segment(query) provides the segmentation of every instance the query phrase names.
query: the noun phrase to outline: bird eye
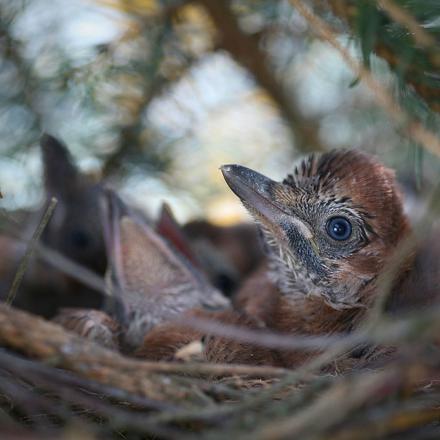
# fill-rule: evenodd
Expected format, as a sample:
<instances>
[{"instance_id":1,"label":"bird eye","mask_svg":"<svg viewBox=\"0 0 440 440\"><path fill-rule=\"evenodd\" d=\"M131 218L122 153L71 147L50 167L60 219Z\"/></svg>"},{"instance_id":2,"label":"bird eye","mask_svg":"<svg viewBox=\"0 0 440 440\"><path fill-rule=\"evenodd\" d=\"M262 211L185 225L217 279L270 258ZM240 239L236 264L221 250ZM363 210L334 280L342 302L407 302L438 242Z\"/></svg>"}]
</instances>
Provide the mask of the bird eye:
<instances>
[{"instance_id":1,"label":"bird eye","mask_svg":"<svg viewBox=\"0 0 440 440\"><path fill-rule=\"evenodd\" d=\"M347 240L351 236L352 230L352 226L350 222L346 218L342 217L333 217L328 220L326 228L329 236L335 240L340 241Z\"/></svg>"},{"instance_id":2,"label":"bird eye","mask_svg":"<svg viewBox=\"0 0 440 440\"><path fill-rule=\"evenodd\" d=\"M85 231L81 230L75 230L71 232L70 237L70 241L73 246L80 249L83 249L88 247L91 241L91 237Z\"/></svg>"}]
</instances>

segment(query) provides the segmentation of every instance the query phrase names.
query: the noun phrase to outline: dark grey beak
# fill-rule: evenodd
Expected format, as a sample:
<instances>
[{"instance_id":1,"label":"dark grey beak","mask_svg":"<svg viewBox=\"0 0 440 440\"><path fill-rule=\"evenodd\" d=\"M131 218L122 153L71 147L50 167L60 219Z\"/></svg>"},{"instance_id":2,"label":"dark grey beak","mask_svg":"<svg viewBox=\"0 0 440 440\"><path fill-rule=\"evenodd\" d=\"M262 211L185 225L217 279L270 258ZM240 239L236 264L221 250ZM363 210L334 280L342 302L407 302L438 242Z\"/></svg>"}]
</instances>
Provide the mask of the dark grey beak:
<instances>
[{"instance_id":1,"label":"dark grey beak","mask_svg":"<svg viewBox=\"0 0 440 440\"><path fill-rule=\"evenodd\" d=\"M274 201L273 192L274 188L280 184L257 172L248 168L238 165L222 165L221 170L226 182L231 189L241 200L246 207L252 212L262 215L271 222L279 223L286 214Z\"/></svg>"}]
</instances>

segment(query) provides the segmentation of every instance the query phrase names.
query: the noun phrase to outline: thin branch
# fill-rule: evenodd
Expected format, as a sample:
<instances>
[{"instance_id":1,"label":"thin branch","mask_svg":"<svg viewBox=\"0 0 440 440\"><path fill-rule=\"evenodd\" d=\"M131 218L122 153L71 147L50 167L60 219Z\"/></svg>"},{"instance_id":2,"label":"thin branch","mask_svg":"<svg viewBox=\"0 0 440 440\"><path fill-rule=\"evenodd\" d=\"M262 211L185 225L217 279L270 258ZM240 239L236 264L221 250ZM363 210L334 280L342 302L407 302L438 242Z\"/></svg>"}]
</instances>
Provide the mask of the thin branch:
<instances>
[{"instance_id":1,"label":"thin branch","mask_svg":"<svg viewBox=\"0 0 440 440\"><path fill-rule=\"evenodd\" d=\"M44 214L31 239L13 280L12 284L5 302L7 305L11 305L15 298L19 287L29 264L31 258L37 248L37 244L40 238L52 215L57 203L57 199L52 198L48 207Z\"/></svg>"},{"instance_id":2,"label":"thin branch","mask_svg":"<svg viewBox=\"0 0 440 440\"><path fill-rule=\"evenodd\" d=\"M155 96L162 90L167 81L159 72L163 58L164 40L170 28L170 24L171 16L166 15L161 18L165 21L159 25L162 27L157 31L153 45L153 54L144 67L142 74L144 78L142 87L140 100L132 102L134 108L130 110L132 122L120 128L118 147L115 152L106 161L103 171L104 176L111 174L115 168L119 167L123 158L128 154L134 151L138 151L140 147L142 115Z\"/></svg>"},{"instance_id":3,"label":"thin branch","mask_svg":"<svg viewBox=\"0 0 440 440\"><path fill-rule=\"evenodd\" d=\"M19 376L39 390L49 391L54 396L60 396L65 407L68 402L76 407L84 408L88 414L92 414L106 419L108 423L108 428L135 429L140 432L154 433L156 426L146 423L145 416L149 411L148 405L143 413L138 412L140 408L136 407L136 411L130 411L134 408L119 407L111 402L107 393L97 396L86 388L80 382L80 386L74 386L78 379L73 376L69 377L65 372L4 353L0 353L3 368L7 368L15 377ZM60 414L65 419L78 422L84 424L85 420L79 418L75 410L60 411L60 405L56 398L52 400L30 388L22 404L32 401L34 407L41 407L43 403L48 414ZM159 405L158 410L175 412L178 408L161 402L148 401L154 406ZM92 425L88 419L87 427L92 431ZM32 417L32 411L28 416Z\"/></svg>"},{"instance_id":4,"label":"thin branch","mask_svg":"<svg viewBox=\"0 0 440 440\"><path fill-rule=\"evenodd\" d=\"M104 396L109 399L127 404L140 409L158 411L176 411L178 407L168 403L154 400L128 393L120 389L107 386L96 381L85 379L77 376L67 371L53 368L51 365L28 360L0 349L0 355L1 365L3 369L7 369L13 374L18 375L25 379L31 379L31 377L43 379L50 379L50 381L60 387L71 387L77 389L81 389L89 393Z\"/></svg>"},{"instance_id":5,"label":"thin branch","mask_svg":"<svg viewBox=\"0 0 440 440\"><path fill-rule=\"evenodd\" d=\"M24 312L0 304L0 341L4 344L24 353L43 360L49 361L54 365L74 371L85 377L92 379L100 378L101 382L134 392L144 390L145 395L159 395L163 387L160 380L155 380L154 376L161 373L195 376L245 375L249 377L272 377L285 375L289 371L279 368L213 364L185 364L158 362L148 362L128 358L102 347L97 344L66 331L58 325L48 322ZM145 386L136 387L136 382Z\"/></svg>"},{"instance_id":6,"label":"thin branch","mask_svg":"<svg viewBox=\"0 0 440 440\"><path fill-rule=\"evenodd\" d=\"M19 98L22 105L24 104L32 114L32 126L28 130L32 136L31 142L34 142L33 131L41 132L43 125L43 115L39 103L37 93L37 87L39 83L39 79L36 75L31 64L23 53L22 46L19 39L14 38L14 34L12 31L12 26L13 20L7 22L2 19L2 2L0 2L0 39L2 43L0 46L1 56L3 60L9 61L17 68L17 73L15 78L16 84L24 84L21 88Z\"/></svg>"}]
</instances>

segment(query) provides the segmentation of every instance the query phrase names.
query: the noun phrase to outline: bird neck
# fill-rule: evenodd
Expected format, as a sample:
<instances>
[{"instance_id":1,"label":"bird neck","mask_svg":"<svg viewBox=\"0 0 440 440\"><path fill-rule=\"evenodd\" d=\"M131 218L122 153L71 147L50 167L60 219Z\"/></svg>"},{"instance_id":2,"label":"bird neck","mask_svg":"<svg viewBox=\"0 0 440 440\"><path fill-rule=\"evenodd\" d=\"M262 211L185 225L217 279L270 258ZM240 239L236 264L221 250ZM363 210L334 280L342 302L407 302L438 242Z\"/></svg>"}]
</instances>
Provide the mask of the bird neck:
<instances>
[{"instance_id":1,"label":"bird neck","mask_svg":"<svg viewBox=\"0 0 440 440\"><path fill-rule=\"evenodd\" d=\"M274 307L268 325L275 330L280 332L307 335L328 335L336 333L347 333L354 329L359 323L366 313L366 308L358 308L336 309L328 305L322 298L315 296L302 296L288 297L280 294Z\"/></svg>"},{"instance_id":2,"label":"bird neck","mask_svg":"<svg viewBox=\"0 0 440 440\"><path fill-rule=\"evenodd\" d=\"M235 301L235 306L249 315L259 320L263 326L282 332L308 335L329 334L337 332L346 332L351 330L366 312L366 308L361 307L342 309L336 309L328 305L322 297L306 294L293 288L288 292L282 291L274 280L269 262L265 262L246 282L240 290Z\"/></svg>"}]
</instances>

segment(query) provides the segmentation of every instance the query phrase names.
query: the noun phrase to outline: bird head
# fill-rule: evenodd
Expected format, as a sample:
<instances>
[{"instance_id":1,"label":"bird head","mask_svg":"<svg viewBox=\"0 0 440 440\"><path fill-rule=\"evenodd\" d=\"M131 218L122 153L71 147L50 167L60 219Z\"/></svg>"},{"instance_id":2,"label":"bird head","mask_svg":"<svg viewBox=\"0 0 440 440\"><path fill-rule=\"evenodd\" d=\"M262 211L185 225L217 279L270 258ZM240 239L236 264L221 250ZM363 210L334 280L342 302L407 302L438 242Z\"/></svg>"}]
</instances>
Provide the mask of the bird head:
<instances>
[{"instance_id":1,"label":"bird head","mask_svg":"<svg viewBox=\"0 0 440 440\"><path fill-rule=\"evenodd\" d=\"M51 219L43 234L42 238L45 245L58 251L76 262L93 270L98 273L103 274L106 266L105 248L98 208L100 199L102 195L102 188L100 184L93 181L76 166L66 145L56 138L48 134L44 134L40 142L41 146L45 188L47 197L56 197L58 201L57 206Z\"/></svg>"},{"instance_id":2,"label":"bird head","mask_svg":"<svg viewBox=\"0 0 440 440\"><path fill-rule=\"evenodd\" d=\"M365 293L375 289L366 288L374 283L387 260L401 238L408 230L408 223L402 209L401 199L395 182L394 173L372 157L361 152L349 150L339 150L319 155L311 155L300 161L294 168L293 173L281 182L277 182L257 172L239 165L226 165L221 168L226 182L259 224L265 237L271 263L271 274L284 296L311 295L318 296L335 309L349 308L366 305Z\"/></svg>"}]
</instances>

